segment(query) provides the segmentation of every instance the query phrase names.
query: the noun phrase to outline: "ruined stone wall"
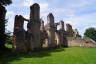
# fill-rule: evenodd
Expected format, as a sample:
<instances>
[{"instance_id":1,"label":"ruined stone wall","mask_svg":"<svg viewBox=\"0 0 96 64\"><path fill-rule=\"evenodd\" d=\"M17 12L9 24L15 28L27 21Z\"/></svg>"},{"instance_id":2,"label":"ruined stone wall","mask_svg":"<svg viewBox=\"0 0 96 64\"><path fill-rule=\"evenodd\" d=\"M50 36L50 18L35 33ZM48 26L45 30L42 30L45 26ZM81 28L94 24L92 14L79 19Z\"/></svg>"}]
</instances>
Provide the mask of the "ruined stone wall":
<instances>
[{"instance_id":1,"label":"ruined stone wall","mask_svg":"<svg viewBox=\"0 0 96 64\"><path fill-rule=\"evenodd\" d=\"M49 13L48 17L47 15L47 19L48 23L47 21L48 25L47 30L48 37L47 41L48 39L47 43L48 41L48 47L55 47L56 46L55 37L55 29L54 25L55 27L54 21L54 17L52 13Z\"/></svg>"},{"instance_id":2,"label":"ruined stone wall","mask_svg":"<svg viewBox=\"0 0 96 64\"><path fill-rule=\"evenodd\" d=\"M31 6L30 7L30 20L28 24L28 32L30 35L30 41L31 47L30 45L31 49L31 50L35 50L41 48L40 39L40 8L39 4L36 3Z\"/></svg>"},{"instance_id":3,"label":"ruined stone wall","mask_svg":"<svg viewBox=\"0 0 96 64\"><path fill-rule=\"evenodd\" d=\"M66 32L67 36L72 37L74 36L74 32L72 26L70 24L66 24Z\"/></svg>"},{"instance_id":4,"label":"ruined stone wall","mask_svg":"<svg viewBox=\"0 0 96 64\"><path fill-rule=\"evenodd\" d=\"M75 46L90 47L96 47L96 45L94 41L93 41L89 38L81 38L79 34L78 30L75 30L75 32L70 24L66 24L66 31L64 25L64 21L61 21L57 23L55 23L54 17L52 13L49 13L47 17L47 24L48 25L44 26L44 22L41 18L40 20L40 8L39 4L36 3L31 6L30 7L30 19L28 20L24 18L24 17L20 15L16 15L15 17L14 28L15 44L16 47L15 48L16 50L21 51L30 51L39 50L39 49L47 47L48 48L60 46L66 47L64 46ZM27 31L24 30L24 21L28 21L27 27ZM57 25L60 25L60 29L58 31L57 29Z\"/></svg>"},{"instance_id":5,"label":"ruined stone wall","mask_svg":"<svg viewBox=\"0 0 96 64\"><path fill-rule=\"evenodd\" d=\"M24 52L27 51L25 40L26 39L25 36L25 31L23 27L24 23L24 20L22 16L21 15L17 15L15 16L14 29L14 33L13 33L15 37L15 41L12 43L14 43L16 47L13 47L18 51Z\"/></svg>"},{"instance_id":6,"label":"ruined stone wall","mask_svg":"<svg viewBox=\"0 0 96 64\"><path fill-rule=\"evenodd\" d=\"M96 47L96 42L95 42L90 39L78 37L67 37L68 43L67 41L69 47L70 46L74 46L87 47Z\"/></svg>"}]
</instances>

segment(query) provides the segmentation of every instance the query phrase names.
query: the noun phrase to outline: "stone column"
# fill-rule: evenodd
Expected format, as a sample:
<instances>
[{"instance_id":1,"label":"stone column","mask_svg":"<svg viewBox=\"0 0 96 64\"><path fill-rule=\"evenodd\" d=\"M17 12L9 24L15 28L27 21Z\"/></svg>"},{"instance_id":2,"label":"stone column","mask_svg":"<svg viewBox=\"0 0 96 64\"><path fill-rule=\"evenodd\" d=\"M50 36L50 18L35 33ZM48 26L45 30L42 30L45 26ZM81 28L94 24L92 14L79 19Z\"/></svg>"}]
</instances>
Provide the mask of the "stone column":
<instances>
[{"instance_id":1,"label":"stone column","mask_svg":"<svg viewBox=\"0 0 96 64\"><path fill-rule=\"evenodd\" d=\"M24 20L22 16L21 15L17 15L15 16L14 29L14 33L13 33L15 37L15 42L12 42L15 44L16 48L17 51L24 52L26 51L25 38L25 31L23 27L24 23Z\"/></svg>"},{"instance_id":2,"label":"stone column","mask_svg":"<svg viewBox=\"0 0 96 64\"><path fill-rule=\"evenodd\" d=\"M61 46L64 45L64 33L65 31L64 26L64 22L62 21L60 21L60 28L59 33L60 31L59 35L60 33L60 44Z\"/></svg>"},{"instance_id":3,"label":"stone column","mask_svg":"<svg viewBox=\"0 0 96 64\"><path fill-rule=\"evenodd\" d=\"M59 26L59 22L57 23L55 23L55 35L56 45L59 46L60 46L60 38L59 31L57 29L58 24Z\"/></svg>"},{"instance_id":4,"label":"stone column","mask_svg":"<svg viewBox=\"0 0 96 64\"><path fill-rule=\"evenodd\" d=\"M65 31L64 25L64 21L62 19L60 22L60 30L64 30Z\"/></svg>"},{"instance_id":5,"label":"stone column","mask_svg":"<svg viewBox=\"0 0 96 64\"><path fill-rule=\"evenodd\" d=\"M74 37L81 37L79 34L79 32L76 28L74 31Z\"/></svg>"},{"instance_id":6,"label":"stone column","mask_svg":"<svg viewBox=\"0 0 96 64\"><path fill-rule=\"evenodd\" d=\"M40 30L42 31L46 30L44 28L44 22L41 18L41 23Z\"/></svg>"},{"instance_id":7,"label":"stone column","mask_svg":"<svg viewBox=\"0 0 96 64\"><path fill-rule=\"evenodd\" d=\"M30 38L31 50L35 50L41 48L41 46L40 39L41 41L40 36L41 36L40 33L40 8L39 4L36 3L31 6L30 7L30 20L27 26L28 28L28 33L30 34Z\"/></svg>"},{"instance_id":8,"label":"stone column","mask_svg":"<svg viewBox=\"0 0 96 64\"><path fill-rule=\"evenodd\" d=\"M65 29L64 26L64 21L61 20L60 22L60 26L61 26L59 31L60 33L60 45L63 46L67 46L67 42Z\"/></svg>"},{"instance_id":9,"label":"stone column","mask_svg":"<svg viewBox=\"0 0 96 64\"><path fill-rule=\"evenodd\" d=\"M54 17L52 13L49 13L48 17L47 15L48 27L48 31L47 29L48 37L48 43L49 47L55 47L56 46L55 35L55 26L54 21Z\"/></svg>"},{"instance_id":10,"label":"stone column","mask_svg":"<svg viewBox=\"0 0 96 64\"><path fill-rule=\"evenodd\" d=\"M39 4L36 3L31 6L30 7L30 18L31 22L32 20L36 20L32 22L36 22L36 21L40 23L40 8Z\"/></svg>"},{"instance_id":11,"label":"stone column","mask_svg":"<svg viewBox=\"0 0 96 64\"><path fill-rule=\"evenodd\" d=\"M73 37L74 33L74 32L71 25L70 24L66 24L66 28L67 36L72 37Z\"/></svg>"},{"instance_id":12,"label":"stone column","mask_svg":"<svg viewBox=\"0 0 96 64\"><path fill-rule=\"evenodd\" d=\"M40 28L41 32L41 46L43 46L45 38L45 32L46 34L44 26L44 22L41 18L41 24Z\"/></svg>"}]
</instances>

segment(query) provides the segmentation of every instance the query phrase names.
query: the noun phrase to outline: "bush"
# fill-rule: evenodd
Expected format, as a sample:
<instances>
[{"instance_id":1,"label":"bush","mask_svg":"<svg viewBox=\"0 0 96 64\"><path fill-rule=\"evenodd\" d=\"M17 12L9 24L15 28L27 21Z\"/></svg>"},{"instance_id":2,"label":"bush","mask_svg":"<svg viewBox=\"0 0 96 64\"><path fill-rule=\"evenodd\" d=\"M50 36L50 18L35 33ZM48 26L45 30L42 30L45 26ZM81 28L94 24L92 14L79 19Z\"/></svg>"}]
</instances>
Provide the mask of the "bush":
<instances>
[{"instance_id":1,"label":"bush","mask_svg":"<svg viewBox=\"0 0 96 64\"><path fill-rule=\"evenodd\" d=\"M94 40L95 42L96 40L96 28L92 27L91 27L87 29L86 28L84 35L86 37L88 37Z\"/></svg>"}]
</instances>

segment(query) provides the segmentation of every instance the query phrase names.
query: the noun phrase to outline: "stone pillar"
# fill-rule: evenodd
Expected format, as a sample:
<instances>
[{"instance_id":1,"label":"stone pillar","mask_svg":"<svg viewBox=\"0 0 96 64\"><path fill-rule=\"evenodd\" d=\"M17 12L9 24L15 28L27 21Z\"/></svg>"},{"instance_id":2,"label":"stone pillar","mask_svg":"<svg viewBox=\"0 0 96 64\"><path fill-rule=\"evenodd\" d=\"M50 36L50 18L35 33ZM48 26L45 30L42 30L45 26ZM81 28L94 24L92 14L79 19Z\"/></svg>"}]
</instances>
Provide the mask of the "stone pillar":
<instances>
[{"instance_id":1,"label":"stone pillar","mask_svg":"<svg viewBox=\"0 0 96 64\"><path fill-rule=\"evenodd\" d=\"M41 23L40 30L42 31L46 30L44 28L44 22L41 18Z\"/></svg>"},{"instance_id":2,"label":"stone pillar","mask_svg":"<svg viewBox=\"0 0 96 64\"><path fill-rule=\"evenodd\" d=\"M40 28L41 32L41 46L43 46L45 38L45 32L46 34L44 26L44 22L41 18L41 24Z\"/></svg>"},{"instance_id":3,"label":"stone pillar","mask_svg":"<svg viewBox=\"0 0 96 64\"><path fill-rule=\"evenodd\" d=\"M15 39L15 42L12 42L15 44L16 48L17 51L24 52L26 51L25 38L25 31L23 27L24 23L24 19L21 15L17 15L15 16L14 29L14 33L13 33L15 37L16 41Z\"/></svg>"},{"instance_id":4,"label":"stone pillar","mask_svg":"<svg viewBox=\"0 0 96 64\"><path fill-rule=\"evenodd\" d=\"M64 21L60 21L60 26L61 26L59 31L60 33L60 45L63 46L67 46L67 42L65 29L64 26Z\"/></svg>"},{"instance_id":5,"label":"stone pillar","mask_svg":"<svg viewBox=\"0 0 96 64\"><path fill-rule=\"evenodd\" d=\"M64 26L64 22L62 21L60 21L60 28L59 33L60 31L59 35L60 33L60 45L63 46L64 44L64 33L65 31Z\"/></svg>"},{"instance_id":6,"label":"stone pillar","mask_svg":"<svg viewBox=\"0 0 96 64\"><path fill-rule=\"evenodd\" d=\"M18 29L24 29L23 26L24 24L24 20L22 16L20 15L16 15L15 18L14 27L14 32L17 32L15 30Z\"/></svg>"},{"instance_id":7,"label":"stone pillar","mask_svg":"<svg viewBox=\"0 0 96 64\"><path fill-rule=\"evenodd\" d=\"M74 33L74 32L71 25L70 24L66 24L66 28L67 36L72 37L73 37Z\"/></svg>"},{"instance_id":8,"label":"stone pillar","mask_svg":"<svg viewBox=\"0 0 96 64\"><path fill-rule=\"evenodd\" d=\"M65 30L64 25L64 21L62 19L60 22L60 30L66 31Z\"/></svg>"},{"instance_id":9,"label":"stone pillar","mask_svg":"<svg viewBox=\"0 0 96 64\"><path fill-rule=\"evenodd\" d=\"M59 31L57 29L58 24L59 26L59 22L57 23L55 23L55 35L56 45L59 46L60 46L60 38Z\"/></svg>"},{"instance_id":10,"label":"stone pillar","mask_svg":"<svg viewBox=\"0 0 96 64\"><path fill-rule=\"evenodd\" d=\"M47 29L48 37L48 46L51 47L55 47L56 46L55 35L55 26L54 21L54 17L52 13L49 13L48 17L47 15L48 27L48 31Z\"/></svg>"},{"instance_id":11,"label":"stone pillar","mask_svg":"<svg viewBox=\"0 0 96 64\"><path fill-rule=\"evenodd\" d=\"M36 3L31 6L30 7L30 20L27 26L28 27L28 31L30 38L31 50L35 50L41 48L41 46L40 39L41 41L40 36L41 36L40 33L40 8L39 4Z\"/></svg>"},{"instance_id":12,"label":"stone pillar","mask_svg":"<svg viewBox=\"0 0 96 64\"><path fill-rule=\"evenodd\" d=\"M32 20L36 20L32 22L36 22L36 21L40 23L40 8L39 4L36 3L31 6L30 7L30 18L31 22Z\"/></svg>"},{"instance_id":13,"label":"stone pillar","mask_svg":"<svg viewBox=\"0 0 96 64\"><path fill-rule=\"evenodd\" d=\"M74 31L74 37L81 37L79 34L78 30L76 28Z\"/></svg>"}]
</instances>

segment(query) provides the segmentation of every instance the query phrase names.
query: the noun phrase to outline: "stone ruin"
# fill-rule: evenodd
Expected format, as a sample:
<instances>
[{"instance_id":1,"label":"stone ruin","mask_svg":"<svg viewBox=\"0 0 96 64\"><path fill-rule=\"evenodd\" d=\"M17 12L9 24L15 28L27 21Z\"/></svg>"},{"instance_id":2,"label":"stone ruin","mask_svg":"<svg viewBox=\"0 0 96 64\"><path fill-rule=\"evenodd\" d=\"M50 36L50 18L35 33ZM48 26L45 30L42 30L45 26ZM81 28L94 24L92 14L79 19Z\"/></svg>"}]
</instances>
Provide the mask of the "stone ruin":
<instances>
[{"instance_id":1,"label":"stone ruin","mask_svg":"<svg viewBox=\"0 0 96 64\"><path fill-rule=\"evenodd\" d=\"M73 30L72 26L70 24L66 24L66 31L64 25L65 25L63 20L59 21L61 22L55 23L53 14L51 13L48 14L47 19L47 23L45 26L44 23L43 19L40 19L40 8L39 4L36 3L34 4L31 6L30 7L30 19L26 19L21 15L16 15L15 18L14 27L14 31L13 35L14 33L13 39L14 37L13 45L14 43L14 49L18 51L23 52L38 50L42 48L48 48L52 47L51 48L59 46L61 47L61 46L65 47L70 46L83 46L83 45L84 42L86 46L86 43L86 38L82 38L79 34L79 33L77 29ZM28 22L27 27L27 31L24 30L24 21L27 21ZM87 45L87 46L91 46L96 45L96 44L93 44L93 41L89 39L87 39L91 41L90 42L88 41L87 43L90 44L91 42L91 45ZM57 31L57 26L60 25L60 29L58 30ZM74 42L75 44L72 43ZM82 42L83 40L83 43Z\"/></svg>"}]
</instances>

